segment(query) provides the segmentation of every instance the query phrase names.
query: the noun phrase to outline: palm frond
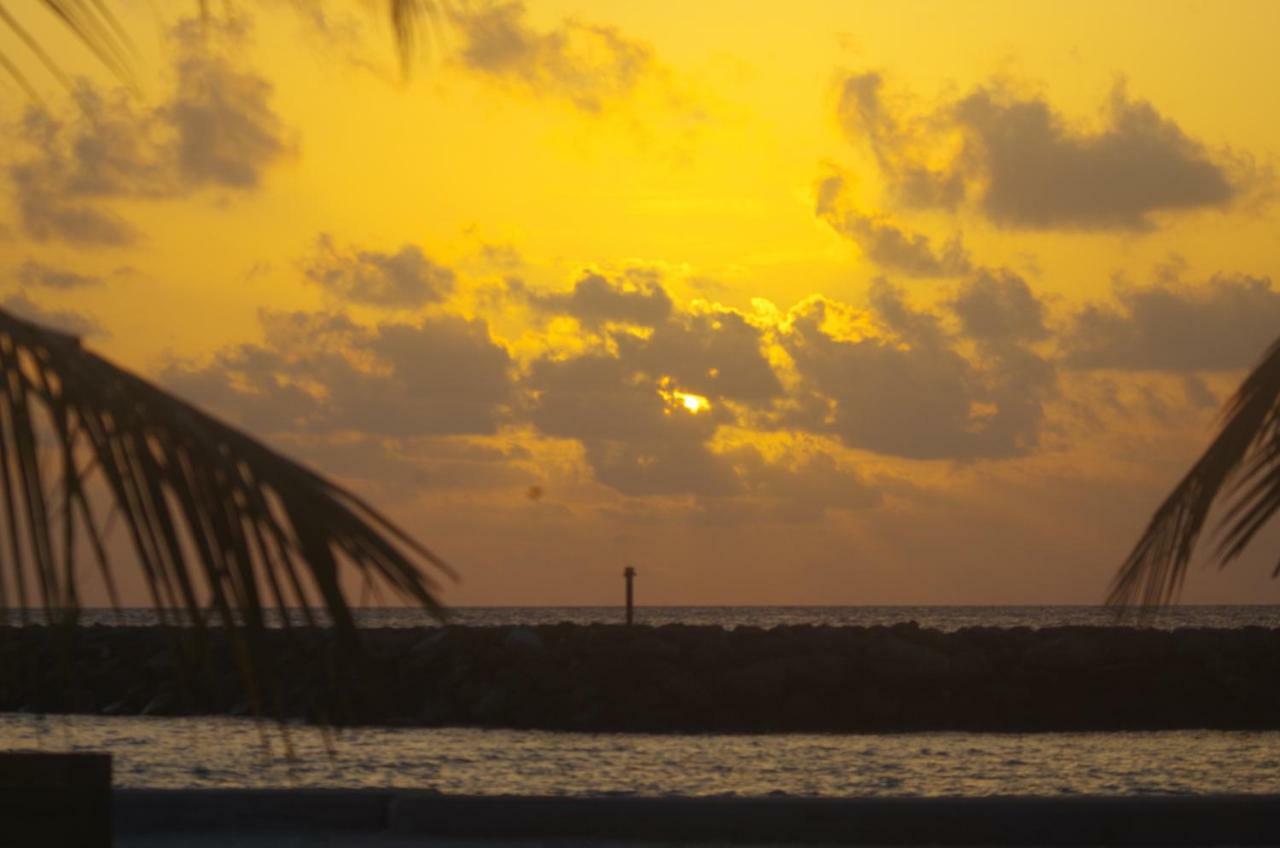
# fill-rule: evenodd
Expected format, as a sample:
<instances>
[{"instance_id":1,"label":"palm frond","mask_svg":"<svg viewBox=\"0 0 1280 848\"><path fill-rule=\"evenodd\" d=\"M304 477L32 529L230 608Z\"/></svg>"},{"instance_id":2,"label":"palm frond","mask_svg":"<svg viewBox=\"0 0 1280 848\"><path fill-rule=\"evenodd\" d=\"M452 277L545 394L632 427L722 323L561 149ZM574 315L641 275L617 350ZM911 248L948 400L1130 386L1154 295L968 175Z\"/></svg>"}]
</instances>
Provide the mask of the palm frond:
<instances>
[{"instance_id":1,"label":"palm frond","mask_svg":"<svg viewBox=\"0 0 1280 848\"><path fill-rule=\"evenodd\" d=\"M423 19L434 19L436 12L435 0L389 0L389 12L403 71L407 73L417 48L417 37Z\"/></svg>"},{"instance_id":2,"label":"palm frond","mask_svg":"<svg viewBox=\"0 0 1280 848\"><path fill-rule=\"evenodd\" d=\"M1107 603L1114 605L1156 605L1172 601L1180 591L1189 564L1213 503L1225 492L1231 500L1221 524L1222 535L1216 555L1221 566L1239 556L1263 525L1280 509L1280 341L1276 341L1239 389L1225 410L1223 427L1212 443L1153 516L1147 528L1113 580Z\"/></svg>"},{"instance_id":3,"label":"palm frond","mask_svg":"<svg viewBox=\"0 0 1280 848\"><path fill-rule=\"evenodd\" d=\"M60 22L113 74L132 88L136 88L134 72L134 50L130 37L113 12L107 0L38 0L39 4ZM403 69L407 74L417 48L418 35L423 22L439 22L439 0L387 0L387 9ZM13 15L0 0L0 27L8 29L49 73L68 89L72 85L61 66L18 16ZM10 76L33 99L34 91L18 62L0 53L0 69ZM202 19L210 15L207 0L197 0L196 6Z\"/></svg>"},{"instance_id":4,"label":"palm frond","mask_svg":"<svg viewBox=\"0 0 1280 848\"><path fill-rule=\"evenodd\" d=\"M119 78L132 83L132 66L133 46L127 34L103 0L42 0L43 5L86 45L99 61Z\"/></svg>"},{"instance_id":5,"label":"palm frond","mask_svg":"<svg viewBox=\"0 0 1280 848\"><path fill-rule=\"evenodd\" d=\"M52 620L73 621L80 604L78 561L91 558L114 595L114 569L100 515L103 497L109 500L125 529L154 608L165 618L175 610L198 629L221 623L240 641L236 648L252 664L270 610L304 609L317 601L346 644L354 644L356 633L344 572L440 615L439 589L429 571L452 576L447 565L359 497L228 425L80 346L79 340L0 311L0 533L0 609L23 611L38 604Z\"/></svg>"}]
</instances>

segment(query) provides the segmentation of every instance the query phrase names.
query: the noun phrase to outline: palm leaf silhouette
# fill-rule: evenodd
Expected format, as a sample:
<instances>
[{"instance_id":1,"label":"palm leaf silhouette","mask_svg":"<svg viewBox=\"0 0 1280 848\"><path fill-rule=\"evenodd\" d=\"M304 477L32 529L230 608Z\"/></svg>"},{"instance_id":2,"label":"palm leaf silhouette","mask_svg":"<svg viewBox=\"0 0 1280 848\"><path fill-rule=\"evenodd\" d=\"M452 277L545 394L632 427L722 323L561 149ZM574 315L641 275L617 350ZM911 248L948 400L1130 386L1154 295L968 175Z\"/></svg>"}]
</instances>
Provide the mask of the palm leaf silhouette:
<instances>
[{"instance_id":1,"label":"palm leaf silhouette","mask_svg":"<svg viewBox=\"0 0 1280 848\"><path fill-rule=\"evenodd\" d=\"M1276 341L1226 406L1221 432L1153 516L1148 527L1113 580L1107 602L1114 605L1156 605L1174 600L1182 587L1186 571L1213 504L1223 493L1230 500L1219 527L1220 539L1215 558L1222 567L1240 555L1254 537L1280 507L1280 340ZM1272 577L1280 575L1279 564Z\"/></svg>"},{"instance_id":2,"label":"palm leaf silhouette","mask_svg":"<svg viewBox=\"0 0 1280 848\"><path fill-rule=\"evenodd\" d=\"M300 609L308 624L316 624L311 605L317 600L344 652L357 645L357 631L342 575L348 569L374 590L384 589L441 617L443 610L431 571L453 576L447 565L357 496L224 423L81 347L79 339L0 312L0 618L13 611L25 621L36 604L49 621L74 622L80 609L80 557L93 559L114 605L120 605L106 534L116 516L122 520L154 608L166 623L175 615L202 633L210 623L225 626L247 690L259 711L269 690L268 612L278 610L286 627L289 609ZM38 0L37 6L52 14L116 77L132 86L132 44L105 0ZM16 62L0 52L0 65L33 100L37 96L22 70L32 60L69 88L71 84L55 58L25 22L0 0L0 29L8 29L29 56ZM437 14L437 0L386 0L399 54L407 69L422 20ZM97 513L103 496L113 505L108 516ZM208 0L196 0L200 15L209 16Z\"/></svg>"},{"instance_id":3,"label":"palm leaf silhouette","mask_svg":"<svg viewBox=\"0 0 1280 848\"><path fill-rule=\"evenodd\" d=\"M99 61L120 79L133 84L132 64L133 48L128 35L115 16L106 0L38 0L39 5L47 10L85 45ZM407 71L416 49L418 32L423 21L437 19L440 0L386 0L388 16L391 22L396 46L403 66ZM0 0L0 27L8 28L40 65L69 88L70 84L57 62L23 22L9 12L4 3ZM0 52L0 69L7 73L30 97L35 98L35 91L22 71L21 63ZM196 0L201 16L209 17L208 0Z\"/></svg>"},{"instance_id":4,"label":"palm leaf silhouette","mask_svg":"<svg viewBox=\"0 0 1280 848\"><path fill-rule=\"evenodd\" d=\"M311 625L310 605L316 598L344 645L355 645L356 630L342 575L344 566L364 581L440 614L437 587L428 570L452 574L444 563L357 496L228 425L82 347L78 338L45 328L0 310L0 498L4 544L0 545L0 608L20 611L39 604L51 620L73 622L80 605L78 559L94 561L115 602L115 579L106 537L108 520L95 493L104 493L125 527L153 605L165 621L174 612L200 630L213 623L227 627L250 689L258 689L268 611L301 607Z\"/></svg>"}]
</instances>

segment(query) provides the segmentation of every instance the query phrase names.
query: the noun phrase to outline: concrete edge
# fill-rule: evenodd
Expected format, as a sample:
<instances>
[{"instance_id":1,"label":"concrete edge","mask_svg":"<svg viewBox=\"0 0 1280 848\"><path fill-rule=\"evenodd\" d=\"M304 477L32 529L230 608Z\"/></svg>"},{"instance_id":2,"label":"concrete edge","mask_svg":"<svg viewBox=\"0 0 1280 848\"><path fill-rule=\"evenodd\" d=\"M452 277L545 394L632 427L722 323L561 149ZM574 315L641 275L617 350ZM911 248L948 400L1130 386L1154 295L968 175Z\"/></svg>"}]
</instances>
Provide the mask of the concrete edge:
<instances>
[{"instance_id":1,"label":"concrete edge","mask_svg":"<svg viewBox=\"0 0 1280 848\"><path fill-rule=\"evenodd\" d=\"M113 811L116 834L219 832L306 832L416 835L462 838L606 838L611 840L775 842L880 845L1119 845L1123 846L1280 845L1280 795L1159 797L820 798L703 798L448 796L419 790L114 790Z\"/></svg>"}]
</instances>

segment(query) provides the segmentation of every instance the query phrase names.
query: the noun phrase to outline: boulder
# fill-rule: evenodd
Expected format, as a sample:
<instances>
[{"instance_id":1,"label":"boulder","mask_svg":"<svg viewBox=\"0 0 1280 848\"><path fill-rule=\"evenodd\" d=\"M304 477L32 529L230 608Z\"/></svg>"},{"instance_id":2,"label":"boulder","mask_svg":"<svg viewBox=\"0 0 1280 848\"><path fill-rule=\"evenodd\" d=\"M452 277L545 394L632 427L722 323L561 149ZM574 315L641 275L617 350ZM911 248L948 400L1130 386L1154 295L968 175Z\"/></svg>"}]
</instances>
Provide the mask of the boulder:
<instances>
[{"instance_id":1,"label":"boulder","mask_svg":"<svg viewBox=\"0 0 1280 848\"><path fill-rule=\"evenodd\" d=\"M518 626L510 629L502 641L502 647L512 653L523 655L540 655L546 652L547 646L542 636L531 627Z\"/></svg>"}]
</instances>

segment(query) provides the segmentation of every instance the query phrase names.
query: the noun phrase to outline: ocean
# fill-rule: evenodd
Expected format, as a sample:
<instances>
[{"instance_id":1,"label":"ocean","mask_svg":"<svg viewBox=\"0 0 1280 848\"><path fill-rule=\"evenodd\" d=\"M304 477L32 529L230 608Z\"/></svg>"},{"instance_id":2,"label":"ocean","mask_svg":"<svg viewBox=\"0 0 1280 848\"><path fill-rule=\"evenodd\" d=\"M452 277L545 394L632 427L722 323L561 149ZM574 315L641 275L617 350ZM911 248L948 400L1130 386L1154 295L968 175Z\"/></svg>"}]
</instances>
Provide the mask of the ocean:
<instances>
[{"instance_id":1,"label":"ocean","mask_svg":"<svg viewBox=\"0 0 1280 848\"><path fill-rule=\"evenodd\" d=\"M922 627L950 631L976 626L1003 627L1112 626L1117 624L1168 629L1184 627L1237 628L1249 626L1280 627L1280 605L1216 606L1187 605L1122 613L1104 606L642 606L635 608L636 623L658 626L674 623L731 627L745 626L768 627L783 625L871 626L913 621ZM622 623L624 613L620 607L589 606L575 607L458 607L449 609L448 622L476 626L540 625L567 622L578 624ZM361 608L355 613L359 626L399 628L429 626L440 623L424 611L413 608ZM159 622L151 609L88 609L83 612L81 624L111 626L151 626ZM305 620L300 610L291 610L289 619L300 624ZM278 614L270 620L279 623Z\"/></svg>"},{"instance_id":2,"label":"ocean","mask_svg":"<svg viewBox=\"0 0 1280 848\"><path fill-rule=\"evenodd\" d=\"M325 733L309 727L282 727L241 718L169 718L0 714L0 749L107 750L115 755L115 785L136 788L286 787L416 787L460 794L704 796L726 795L867 796L1280 793L1280 732L1185 730L1163 732L994 734L947 732L849 735L597 734L455 728L357 728ZM1098 607L640 607L638 622L657 625L675 622L730 627L810 624L868 626L909 621L946 631L973 626L1025 627L1132 624L1155 627L1280 627L1280 606L1179 606L1118 620L1115 611ZM620 622L621 610L611 607L477 607L452 610L451 621L473 625ZM434 623L423 612L403 609L363 609L357 619L368 627L414 627ZM154 624L154 612L91 610L83 623L120 626Z\"/></svg>"},{"instance_id":3,"label":"ocean","mask_svg":"<svg viewBox=\"0 0 1280 848\"><path fill-rule=\"evenodd\" d=\"M420 788L455 794L698 796L894 796L1254 794L1280 792L1280 731L1196 731L1096 733L990 734L950 732L852 735L594 734L460 728L354 728L323 734L313 727L288 727L287 745L280 727L247 719L0 715L0 748L52 751L110 751L114 757L114 784L123 788Z\"/></svg>"}]
</instances>

